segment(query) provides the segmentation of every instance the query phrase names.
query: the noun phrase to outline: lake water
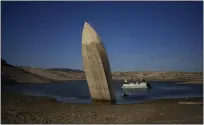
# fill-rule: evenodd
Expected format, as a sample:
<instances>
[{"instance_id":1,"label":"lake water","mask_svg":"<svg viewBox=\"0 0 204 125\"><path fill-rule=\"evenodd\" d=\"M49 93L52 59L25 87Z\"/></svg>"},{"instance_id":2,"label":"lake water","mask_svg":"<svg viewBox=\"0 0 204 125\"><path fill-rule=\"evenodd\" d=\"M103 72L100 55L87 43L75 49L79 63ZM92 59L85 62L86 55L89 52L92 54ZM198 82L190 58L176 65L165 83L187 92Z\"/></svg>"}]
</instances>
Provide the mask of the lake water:
<instances>
[{"instance_id":1,"label":"lake water","mask_svg":"<svg viewBox=\"0 0 204 125\"><path fill-rule=\"evenodd\" d=\"M151 89L147 91L142 91L134 90L128 91L130 95L125 97L123 95L124 90L121 87L123 83L122 81L115 81L112 83L116 96L116 104L129 104L145 102L145 101L155 99L168 98L199 97L203 97L203 84L177 84L174 82L150 82L152 89ZM71 81L64 83L39 84L23 84L4 86L2 90L2 91L6 91L15 92L26 95L44 96L53 98L59 101L70 103L84 103L88 104L92 102L91 99L87 82L88 81L82 80L78 81Z\"/></svg>"}]
</instances>

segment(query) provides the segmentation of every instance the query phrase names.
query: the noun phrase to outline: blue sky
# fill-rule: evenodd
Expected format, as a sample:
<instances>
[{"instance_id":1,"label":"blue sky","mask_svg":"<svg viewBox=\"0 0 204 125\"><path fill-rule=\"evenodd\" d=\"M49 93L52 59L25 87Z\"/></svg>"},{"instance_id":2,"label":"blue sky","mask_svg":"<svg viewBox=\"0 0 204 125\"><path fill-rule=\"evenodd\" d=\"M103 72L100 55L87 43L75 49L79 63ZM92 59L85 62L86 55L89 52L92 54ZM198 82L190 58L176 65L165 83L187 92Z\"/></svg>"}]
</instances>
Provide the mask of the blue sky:
<instances>
[{"instance_id":1,"label":"blue sky","mask_svg":"<svg viewBox=\"0 0 204 125\"><path fill-rule=\"evenodd\" d=\"M192 2L137 2L139 1L131 2L70 2L1 2L2 15L1 19L2 33L2 56L9 64L17 65L30 66L44 68L61 68L82 69L81 38L84 21L87 20L94 28L99 35L107 50L112 71L202 71L203 57L202 50L203 38L203 8L202 1Z\"/></svg>"}]
</instances>

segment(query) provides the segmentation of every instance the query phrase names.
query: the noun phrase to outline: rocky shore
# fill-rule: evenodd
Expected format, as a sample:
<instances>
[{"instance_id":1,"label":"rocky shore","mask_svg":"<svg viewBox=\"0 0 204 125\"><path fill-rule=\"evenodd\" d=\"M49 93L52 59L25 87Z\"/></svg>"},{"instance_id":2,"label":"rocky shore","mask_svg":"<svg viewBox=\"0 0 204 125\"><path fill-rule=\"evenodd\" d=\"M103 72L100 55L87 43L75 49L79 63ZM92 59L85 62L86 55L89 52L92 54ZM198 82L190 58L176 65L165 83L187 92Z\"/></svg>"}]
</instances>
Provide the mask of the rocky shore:
<instances>
[{"instance_id":1,"label":"rocky shore","mask_svg":"<svg viewBox=\"0 0 204 125\"><path fill-rule=\"evenodd\" d=\"M1 111L2 109L1 122L4 123L16 123L20 124L27 123L27 124L36 123L42 124L49 123L57 124L61 123L87 123L85 124L94 123L118 123L122 124L135 123L153 123L157 124L162 123L178 123L182 124L189 123L193 124L197 123L202 124L203 122L203 113L202 115L203 107L203 98L177 99L163 99L145 102L144 104L116 105L104 104L99 103L87 104L71 104L67 103L59 102L53 99L45 97L29 96L22 95L15 93L1 92ZM59 82L71 80L84 80L85 76L83 71L74 70L66 69L45 69L26 67L16 67L6 63L7 62L3 62L1 74L3 88L4 85L20 83L42 83ZM203 83L202 79L202 73L170 72L150 72L149 74L146 72L127 72L123 73L119 72L113 72L113 79L118 80L123 80L124 77L132 77L138 78L142 75L149 81L182 81L196 83L195 81L200 81L197 83Z\"/></svg>"},{"instance_id":2,"label":"rocky shore","mask_svg":"<svg viewBox=\"0 0 204 125\"><path fill-rule=\"evenodd\" d=\"M72 104L57 102L55 100L45 97L28 96L11 93L2 93L2 103L1 108L2 112L1 121L3 123L16 123L21 124L25 123L28 124L34 123L45 124L47 123L60 124L67 123L65 124L74 123L88 123L86 124L95 123L118 123L122 124L135 123L153 123L157 124L162 123L166 123L194 124L198 123L199 124L203 124L203 110L202 99L198 98L192 99L164 99L152 101L142 104L120 105L100 104Z\"/></svg>"}]
</instances>

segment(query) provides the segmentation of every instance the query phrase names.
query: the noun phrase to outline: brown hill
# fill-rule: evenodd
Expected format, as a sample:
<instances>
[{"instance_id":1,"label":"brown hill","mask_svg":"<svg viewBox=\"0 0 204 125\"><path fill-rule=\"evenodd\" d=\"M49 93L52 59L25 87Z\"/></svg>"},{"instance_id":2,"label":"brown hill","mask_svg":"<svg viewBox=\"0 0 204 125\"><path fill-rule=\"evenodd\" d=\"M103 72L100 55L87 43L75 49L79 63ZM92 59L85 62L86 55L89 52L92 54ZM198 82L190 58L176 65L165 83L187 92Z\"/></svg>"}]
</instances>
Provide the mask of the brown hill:
<instances>
[{"instance_id":1,"label":"brown hill","mask_svg":"<svg viewBox=\"0 0 204 125\"><path fill-rule=\"evenodd\" d=\"M4 60L2 58L2 69L1 73L2 79L4 83L7 82L11 83L15 82L26 83L44 83L65 81L72 80L82 80L86 79L84 72L80 70L75 70L71 69L59 68L47 69L28 67L16 67L9 64ZM201 72L114 72L113 71L112 76L114 80L122 80L126 77L127 79L131 79L132 77L136 80L140 80L138 79L143 78L149 81L184 81L187 83L203 83L203 73Z\"/></svg>"},{"instance_id":2,"label":"brown hill","mask_svg":"<svg viewBox=\"0 0 204 125\"><path fill-rule=\"evenodd\" d=\"M1 72L2 82L3 84L7 83L5 84L18 83L42 83L46 82L47 83L52 81L51 79L45 78L41 76L28 72L20 68L12 66L13 65L8 64L5 60L1 59L2 63Z\"/></svg>"},{"instance_id":3,"label":"brown hill","mask_svg":"<svg viewBox=\"0 0 204 125\"><path fill-rule=\"evenodd\" d=\"M202 83L203 81L203 73L201 72L178 72L174 71L176 72L114 72L113 75L113 79L117 79L120 80L125 78L129 79L133 78L137 80L140 80L138 79L143 78L149 81L181 81L198 83Z\"/></svg>"}]
</instances>

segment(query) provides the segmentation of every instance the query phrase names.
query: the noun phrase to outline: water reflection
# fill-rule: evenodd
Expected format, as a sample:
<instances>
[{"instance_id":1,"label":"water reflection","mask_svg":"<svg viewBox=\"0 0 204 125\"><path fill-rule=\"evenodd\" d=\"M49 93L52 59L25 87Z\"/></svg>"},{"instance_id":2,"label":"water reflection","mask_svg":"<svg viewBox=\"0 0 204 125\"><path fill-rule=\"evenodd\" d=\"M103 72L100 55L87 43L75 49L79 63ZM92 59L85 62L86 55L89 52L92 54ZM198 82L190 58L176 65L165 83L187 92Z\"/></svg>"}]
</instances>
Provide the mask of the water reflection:
<instances>
[{"instance_id":1,"label":"water reflection","mask_svg":"<svg viewBox=\"0 0 204 125\"><path fill-rule=\"evenodd\" d=\"M129 95L133 94L137 94L146 93L150 92L150 89L142 88L123 88L123 90L122 88L123 92Z\"/></svg>"},{"instance_id":2,"label":"water reflection","mask_svg":"<svg viewBox=\"0 0 204 125\"><path fill-rule=\"evenodd\" d=\"M123 82L117 81L113 82L113 86L116 96L116 103L119 104L127 104L138 103L153 99L166 98L173 98L194 97L203 97L203 95L202 84L178 84L171 82L153 82L151 83L152 89L133 89L121 88ZM39 84L26 84L7 86L3 88L3 91L9 91L27 95L44 96L50 97L55 99L59 101L70 103L92 103L87 82L85 81L79 80L81 81L72 81L64 83ZM125 97L123 96L124 92L128 94L129 95Z\"/></svg>"}]
</instances>

